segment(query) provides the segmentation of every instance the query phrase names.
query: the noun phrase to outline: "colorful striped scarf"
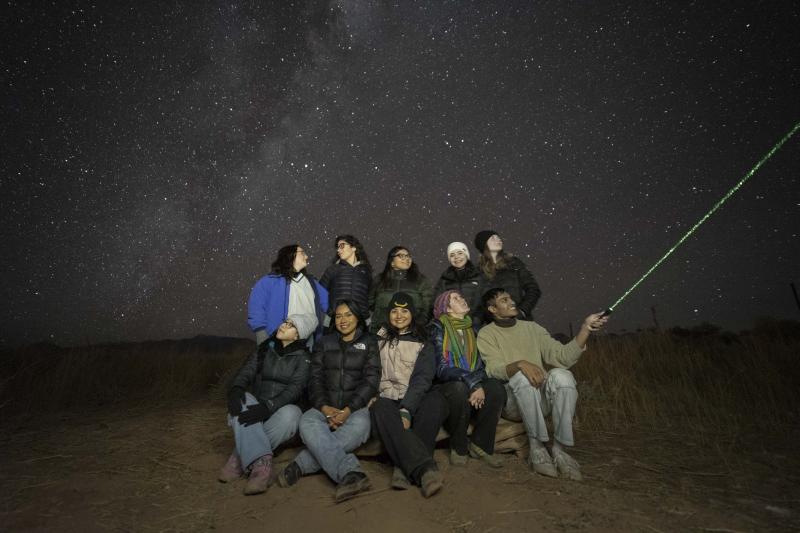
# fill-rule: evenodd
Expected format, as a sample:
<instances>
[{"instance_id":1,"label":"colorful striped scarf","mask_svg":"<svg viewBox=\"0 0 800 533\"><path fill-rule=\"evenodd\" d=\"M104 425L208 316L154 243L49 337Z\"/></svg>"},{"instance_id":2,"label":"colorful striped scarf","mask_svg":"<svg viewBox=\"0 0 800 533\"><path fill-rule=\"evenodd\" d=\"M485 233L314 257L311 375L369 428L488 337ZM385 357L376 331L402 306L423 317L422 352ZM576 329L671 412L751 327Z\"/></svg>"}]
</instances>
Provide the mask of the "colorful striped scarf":
<instances>
[{"instance_id":1,"label":"colorful striped scarf","mask_svg":"<svg viewBox=\"0 0 800 533\"><path fill-rule=\"evenodd\" d=\"M453 318L448 314L442 314L439 319L443 327L443 357L449 366L474 371L478 363L478 353L475 335L472 325L472 320L470 316L466 316L462 319ZM463 331L463 342L461 336L458 331Z\"/></svg>"}]
</instances>

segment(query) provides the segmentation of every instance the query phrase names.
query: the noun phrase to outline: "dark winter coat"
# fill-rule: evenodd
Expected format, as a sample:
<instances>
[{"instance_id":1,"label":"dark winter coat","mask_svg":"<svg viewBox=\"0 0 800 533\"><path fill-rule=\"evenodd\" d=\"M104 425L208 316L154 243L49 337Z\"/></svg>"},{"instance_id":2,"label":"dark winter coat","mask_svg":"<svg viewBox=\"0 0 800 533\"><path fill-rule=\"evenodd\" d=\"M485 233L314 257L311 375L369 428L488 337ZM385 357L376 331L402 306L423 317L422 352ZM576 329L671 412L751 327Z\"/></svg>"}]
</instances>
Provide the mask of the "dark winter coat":
<instances>
[{"instance_id":1,"label":"dark winter coat","mask_svg":"<svg viewBox=\"0 0 800 533\"><path fill-rule=\"evenodd\" d=\"M369 315L369 294L372 281L372 271L367 265L359 264L352 266L345 261L340 260L328 267L319 281L328 292L329 309L326 310L329 315L333 315L333 307L339 300L348 300L358 307L357 312L365 321Z\"/></svg>"},{"instance_id":2,"label":"dark winter coat","mask_svg":"<svg viewBox=\"0 0 800 533\"><path fill-rule=\"evenodd\" d=\"M352 412L367 406L369 400L377 395L381 369L377 342L374 336L358 331L352 342L341 341L341 334L337 332L325 335L314 347L311 364L311 377L309 383L309 395L312 406L318 409L325 405L340 409L348 406Z\"/></svg>"},{"instance_id":3,"label":"dark winter coat","mask_svg":"<svg viewBox=\"0 0 800 533\"><path fill-rule=\"evenodd\" d=\"M475 370L471 372L465 369L451 366L449 366L443 355L443 336L444 332L442 324L439 320L434 320L430 327L431 339L434 348L436 360L436 377L439 382L462 381L467 385L470 391L472 391L481 386L481 382L485 381L488 377L485 370L485 364L481 356L478 357L478 363Z\"/></svg>"},{"instance_id":4,"label":"dark winter coat","mask_svg":"<svg viewBox=\"0 0 800 533\"><path fill-rule=\"evenodd\" d=\"M433 301L435 302L439 295L448 290L457 290L465 299L470 307L470 316L475 320L480 318L481 297L483 293L481 284L482 278L480 271L469 260L462 269L457 269L451 265L443 272L434 288L434 292Z\"/></svg>"},{"instance_id":5,"label":"dark winter coat","mask_svg":"<svg viewBox=\"0 0 800 533\"><path fill-rule=\"evenodd\" d=\"M304 341L296 341L284 347L280 341L270 338L259 346L258 350L249 357L232 382L231 387L249 391L263 404L269 409L270 415L285 405L298 403L303 393L309 378L310 356Z\"/></svg>"},{"instance_id":6,"label":"dark winter coat","mask_svg":"<svg viewBox=\"0 0 800 533\"><path fill-rule=\"evenodd\" d=\"M510 257L505 268L497 271L494 279L489 279L482 273L483 284L482 289L484 293L493 288L502 288L511 295L520 313L517 318L525 320L533 320L533 310L541 295L541 291L534 277L521 260L516 257Z\"/></svg>"},{"instance_id":7,"label":"dark winter coat","mask_svg":"<svg viewBox=\"0 0 800 533\"><path fill-rule=\"evenodd\" d=\"M372 311L370 328L370 332L377 332L382 324L388 322L388 314L391 297L396 293L401 291L407 293L412 299L417 311L415 317L418 323L425 324L430 320L433 298L433 290L427 278L421 274L416 282L409 281L406 276L407 271L401 270L392 270L390 274L391 280L389 287L384 288L381 283L379 275L374 279L370 293L369 304Z\"/></svg>"}]
</instances>

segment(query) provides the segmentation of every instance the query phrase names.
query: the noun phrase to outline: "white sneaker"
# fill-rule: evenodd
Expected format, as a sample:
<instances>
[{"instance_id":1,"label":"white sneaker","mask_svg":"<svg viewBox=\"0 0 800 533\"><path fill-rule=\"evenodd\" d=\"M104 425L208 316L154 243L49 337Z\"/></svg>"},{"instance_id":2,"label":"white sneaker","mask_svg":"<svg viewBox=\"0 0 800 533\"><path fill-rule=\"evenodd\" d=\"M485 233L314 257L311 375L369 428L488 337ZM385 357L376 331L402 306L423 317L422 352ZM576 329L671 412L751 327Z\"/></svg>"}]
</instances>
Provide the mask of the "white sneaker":
<instances>
[{"instance_id":1,"label":"white sneaker","mask_svg":"<svg viewBox=\"0 0 800 533\"><path fill-rule=\"evenodd\" d=\"M532 449L529 458L529 465L532 470L538 474L550 477L558 477L558 473L553 459L548 452L546 448L541 447Z\"/></svg>"},{"instance_id":2,"label":"white sneaker","mask_svg":"<svg viewBox=\"0 0 800 533\"><path fill-rule=\"evenodd\" d=\"M561 475L561 477L575 481L582 481L582 475L580 470L580 466L575 459L562 450L555 453L553 459L558 471Z\"/></svg>"}]
</instances>

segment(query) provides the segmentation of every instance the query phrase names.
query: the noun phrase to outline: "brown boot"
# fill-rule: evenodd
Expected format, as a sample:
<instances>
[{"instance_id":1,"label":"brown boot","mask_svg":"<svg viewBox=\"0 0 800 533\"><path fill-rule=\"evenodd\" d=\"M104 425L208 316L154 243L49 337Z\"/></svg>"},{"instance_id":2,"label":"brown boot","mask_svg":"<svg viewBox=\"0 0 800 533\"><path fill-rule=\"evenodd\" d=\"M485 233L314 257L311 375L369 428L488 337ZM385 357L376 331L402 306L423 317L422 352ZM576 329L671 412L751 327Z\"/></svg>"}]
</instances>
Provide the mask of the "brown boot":
<instances>
[{"instance_id":1,"label":"brown boot","mask_svg":"<svg viewBox=\"0 0 800 533\"><path fill-rule=\"evenodd\" d=\"M272 469L272 455L266 455L257 459L252 465L248 480L244 490L244 495L253 495L266 492L269 485Z\"/></svg>"},{"instance_id":2,"label":"brown boot","mask_svg":"<svg viewBox=\"0 0 800 533\"><path fill-rule=\"evenodd\" d=\"M219 470L218 479L221 482L226 483L234 481L242 477L244 473L242 467L240 459L236 451L234 450L223 467Z\"/></svg>"}]
</instances>

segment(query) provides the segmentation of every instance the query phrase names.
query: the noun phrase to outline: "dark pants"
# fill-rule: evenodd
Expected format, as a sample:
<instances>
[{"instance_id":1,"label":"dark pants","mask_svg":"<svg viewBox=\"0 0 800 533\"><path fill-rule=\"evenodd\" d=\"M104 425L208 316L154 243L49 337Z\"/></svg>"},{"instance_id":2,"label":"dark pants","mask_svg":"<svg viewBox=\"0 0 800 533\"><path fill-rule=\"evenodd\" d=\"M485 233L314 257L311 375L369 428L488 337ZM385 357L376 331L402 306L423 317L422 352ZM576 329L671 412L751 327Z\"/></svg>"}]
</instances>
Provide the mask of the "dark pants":
<instances>
[{"instance_id":1,"label":"dark pants","mask_svg":"<svg viewBox=\"0 0 800 533\"><path fill-rule=\"evenodd\" d=\"M370 408L373 431L378 435L394 465L400 468L412 483L419 485L422 476L429 468L437 468L433 456L436 441L436 437L446 414L445 398L436 390L431 390L424 395L413 418L411 429L404 430L399 411L401 402L380 397Z\"/></svg>"},{"instance_id":2,"label":"dark pants","mask_svg":"<svg viewBox=\"0 0 800 533\"><path fill-rule=\"evenodd\" d=\"M469 387L463 382L459 381L448 382L439 386L439 390L445 399L449 413L444 425L450 436L450 447L461 455L466 455L468 451L468 442L467 431L470 418L474 416L475 420L471 439L474 444L489 454L493 454L494 450L496 430L502 410L506 403L507 395L503 382L493 378L483 380L482 385L485 395L485 401L482 409L475 409L467 402L470 395Z\"/></svg>"}]
</instances>

